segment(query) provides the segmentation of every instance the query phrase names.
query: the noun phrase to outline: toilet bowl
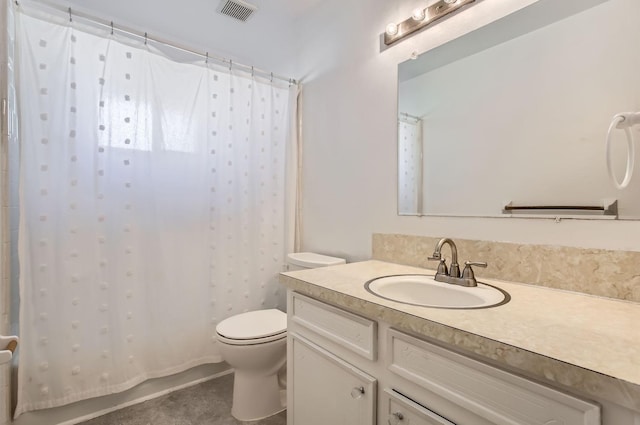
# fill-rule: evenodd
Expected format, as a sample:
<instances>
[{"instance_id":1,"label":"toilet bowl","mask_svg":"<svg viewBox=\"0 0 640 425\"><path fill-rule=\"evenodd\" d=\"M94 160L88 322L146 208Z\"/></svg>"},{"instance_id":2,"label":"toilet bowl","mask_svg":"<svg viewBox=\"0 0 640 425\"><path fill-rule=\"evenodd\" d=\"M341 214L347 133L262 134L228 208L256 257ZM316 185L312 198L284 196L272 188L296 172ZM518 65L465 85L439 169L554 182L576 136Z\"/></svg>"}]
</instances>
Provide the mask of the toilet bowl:
<instances>
[{"instance_id":1,"label":"toilet bowl","mask_svg":"<svg viewBox=\"0 0 640 425\"><path fill-rule=\"evenodd\" d=\"M248 312L231 317L219 323L216 328L221 357L235 369L232 415L240 421L258 420L273 415L287 408L281 401L278 374L286 362L286 330L287 318L285 313L275 309Z\"/></svg>"},{"instance_id":2,"label":"toilet bowl","mask_svg":"<svg viewBox=\"0 0 640 425\"><path fill-rule=\"evenodd\" d=\"M287 315L280 310L269 309L253 311L236 315L224 320L217 325L216 329L221 357L235 369L232 414L239 421L250 421L262 419L286 409L286 403L279 393L287 379L282 376L287 372L284 368L286 361ZM296 270L344 264L346 260L313 253L297 253L287 255L289 270Z\"/></svg>"}]
</instances>

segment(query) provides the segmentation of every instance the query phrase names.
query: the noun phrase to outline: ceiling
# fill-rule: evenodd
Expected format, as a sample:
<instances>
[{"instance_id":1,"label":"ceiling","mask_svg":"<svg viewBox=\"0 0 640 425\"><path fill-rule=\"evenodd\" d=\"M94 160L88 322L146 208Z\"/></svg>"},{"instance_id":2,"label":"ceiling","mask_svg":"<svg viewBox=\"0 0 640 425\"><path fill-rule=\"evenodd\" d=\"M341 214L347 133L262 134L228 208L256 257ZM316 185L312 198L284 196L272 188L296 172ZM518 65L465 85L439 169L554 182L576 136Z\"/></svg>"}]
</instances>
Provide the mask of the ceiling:
<instances>
[{"instance_id":1,"label":"ceiling","mask_svg":"<svg viewBox=\"0 0 640 425\"><path fill-rule=\"evenodd\" d=\"M296 78L296 50L295 33L296 23L310 14L320 4L322 0L248 0L259 8L245 23L217 13L220 0L85 0L54 0L57 4L90 14L102 19L114 21L115 25L123 25L203 51L207 51L230 59L290 77Z\"/></svg>"}]
</instances>

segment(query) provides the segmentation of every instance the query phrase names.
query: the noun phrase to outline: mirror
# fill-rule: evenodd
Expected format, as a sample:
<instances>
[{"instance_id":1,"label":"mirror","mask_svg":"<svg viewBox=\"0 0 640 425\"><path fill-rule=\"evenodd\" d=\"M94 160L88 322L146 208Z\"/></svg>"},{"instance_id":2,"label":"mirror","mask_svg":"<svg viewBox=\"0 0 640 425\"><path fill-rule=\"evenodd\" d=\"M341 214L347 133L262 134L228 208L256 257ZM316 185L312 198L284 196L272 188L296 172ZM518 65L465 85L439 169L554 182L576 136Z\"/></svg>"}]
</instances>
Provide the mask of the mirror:
<instances>
[{"instance_id":1,"label":"mirror","mask_svg":"<svg viewBox=\"0 0 640 425\"><path fill-rule=\"evenodd\" d=\"M524 9L515 16L505 18L399 65L398 76L398 210L400 215L509 216L512 212L503 210L506 205L525 206L602 206L616 198L619 218L640 219L640 163L627 189L618 190L609 179L605 158L605 138L613 116L620 112L640 112L640 2L636 0L599 0L548 23L541 21L532 29L533 12ZM627 162L627 144L624 130L613 130L612 135L612 155L615 175L621 182ZM636 142L636 151L640 151L640 124L630 128ZM596 213L583 211L585 218L616 218ZM559 2L538 2L550 7ZM558 211L546 211L551 217ZM537 15L550 16L538 10ZM590 2L581 0L583 6Z\"/></svg>"}]
</instances>

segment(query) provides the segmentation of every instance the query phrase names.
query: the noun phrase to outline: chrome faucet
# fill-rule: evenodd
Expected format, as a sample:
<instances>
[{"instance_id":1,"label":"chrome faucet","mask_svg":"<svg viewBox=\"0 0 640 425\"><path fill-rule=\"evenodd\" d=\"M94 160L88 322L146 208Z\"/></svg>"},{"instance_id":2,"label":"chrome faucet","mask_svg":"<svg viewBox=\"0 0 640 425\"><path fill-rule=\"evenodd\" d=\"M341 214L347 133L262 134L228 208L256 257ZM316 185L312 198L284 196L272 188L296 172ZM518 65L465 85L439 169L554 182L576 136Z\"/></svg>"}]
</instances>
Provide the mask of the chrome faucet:
<instances>
[{"instance_id":1,"label":"chrome faucet","mask_svg":"<svg viewBox=\"0 0 640 425\"><path fill-rule=\"evenodd\" d=\"M474 262L466 261L464 270L461 275L458 260L457 248L453 240L449 238L443 238L439 240L431 257L428 257L429 260L440 261L434 278L436 281L459 285L469 287L473 287L477 286L477 282L472 266L487 267L487 262ZM449 244L452 255L450 269L447 268L446 261L441 252L442 248L445 244Z\"/></svg>"}]
</instances>

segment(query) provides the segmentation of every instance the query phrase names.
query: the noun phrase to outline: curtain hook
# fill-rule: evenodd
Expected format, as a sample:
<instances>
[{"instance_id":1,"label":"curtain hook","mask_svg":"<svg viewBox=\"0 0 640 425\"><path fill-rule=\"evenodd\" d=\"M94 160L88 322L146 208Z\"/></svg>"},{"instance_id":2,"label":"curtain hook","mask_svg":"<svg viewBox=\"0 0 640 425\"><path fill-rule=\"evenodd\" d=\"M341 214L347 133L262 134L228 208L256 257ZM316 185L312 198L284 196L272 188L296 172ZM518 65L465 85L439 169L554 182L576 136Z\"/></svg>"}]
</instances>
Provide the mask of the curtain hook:
<instances>
[{"instance_id":1,"label":"curtain hook","mask_svg":"<svg viewBox=\"0 0 640 425\"><path fill-rule=\"evenodd\" d=\"M148 41L148 34L146 31L144 34L144 44L147 45Z\"/></svg>"},{"instance_id":2,"label":"curtain hook","mask_svg":"<svg viewBox=\"0 0 640 425\"><path fill-rule=\"evenodd\" d=\"M111 30L111 35L114 35L114 24L112 20L110 24Z\"/></svg>"},{"instance_id":3,"label":"curtain hook","mask_svg":"<svg viewBox=\"0 0 640 425\"><path fill-rule=\"evenodd\" d=\"M255 74L254 73L254 66L251 66L251 77L253 78Z\"/></svg>"},{"instance_id":4,"label":"curtain hook","mask_svg":"<svg viewBox=\"0 0 640 425\"><path fill-rule=\"evenodd\" d=\"M292 80L293 79L289 78L289 87L293 86L292 85Z\"/></svg>"},{"instance_id":5,"label":"curtain hook","mask_svg":"<svg viewBox=\"0 0 640 425\"><path fill-rule=\"evenodd\" d=\"M69 18L69 22L73 22L72 15L72 10L70 6L68 9Z\"/></svg>"},{"instance_id":6,"label":"curtain hook","mask_svg":"<svg viewBox=\"0 0 640 425\"><path fill-rule=\"evenodd\" d=\"M272 71L270 74L270 82L273 83L274 75Z\"/></svg>"},{"instance_id":7,"label":"curtain hook","mask_svg":"<svg viewBox=\"0 0 640 425\"><path fill-rule=\"evenodd\" d=\"M209 53L207 52L206 51L205 64L208 64L209 58Z\"/></svg>"},{"instance_id":8,"label":"curtain hook","mask_svg":"<svg viewBox=\"0 0 640 425\"><path fill-rule=\"evenodd\" d=\"M232 70L233 61L231 60L229 60L229 71L233 71Z\"/></svg>"}]
</instances>

